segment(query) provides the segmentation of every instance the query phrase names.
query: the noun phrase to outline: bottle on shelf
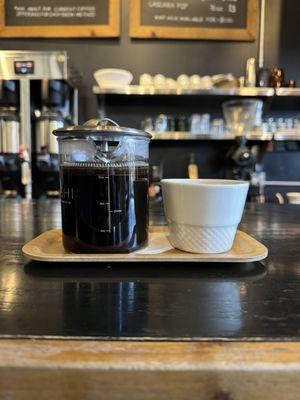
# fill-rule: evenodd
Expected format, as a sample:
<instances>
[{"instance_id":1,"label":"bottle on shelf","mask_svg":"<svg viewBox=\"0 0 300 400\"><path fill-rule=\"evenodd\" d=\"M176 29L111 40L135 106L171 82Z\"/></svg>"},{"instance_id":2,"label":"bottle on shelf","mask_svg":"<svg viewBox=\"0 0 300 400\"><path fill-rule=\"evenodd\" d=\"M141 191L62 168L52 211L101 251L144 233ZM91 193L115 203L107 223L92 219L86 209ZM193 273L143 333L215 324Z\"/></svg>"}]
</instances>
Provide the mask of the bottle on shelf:
<instances>
[{"instance_id":1,"label":"bottle on shelf","mask_svg":"<svg viewBox=\"0 0 300 400\"><path fill-rule=\"evenodd\" d=\"M246 63L245 82L245 86L248 87L256 87L256 62L255 58L251 57L252 58L247 59Z\"/></svg>"},{"instance_id":2,"label":"bottle on shelf","mask_svg":"<svg viewBox=\"0 0 300 400\"><path fill-rule=\"evenodd\" d=\"M190 161L188 167L188 175L189 179L197 179L199 178L198 167L196 163L195 162L195 155L196 154L192 153L190 155Z\"/></svg>"}]
</instances>

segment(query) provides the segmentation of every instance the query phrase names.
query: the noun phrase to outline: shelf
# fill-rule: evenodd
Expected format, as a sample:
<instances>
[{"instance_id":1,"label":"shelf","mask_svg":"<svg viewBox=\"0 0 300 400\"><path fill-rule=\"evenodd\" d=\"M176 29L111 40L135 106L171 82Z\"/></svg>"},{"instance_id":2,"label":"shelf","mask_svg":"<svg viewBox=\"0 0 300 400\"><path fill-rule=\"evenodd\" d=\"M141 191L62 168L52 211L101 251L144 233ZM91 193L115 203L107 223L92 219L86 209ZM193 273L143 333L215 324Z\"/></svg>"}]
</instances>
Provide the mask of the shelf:
<instances>
[{"instance_id":1,"label":"shelf","mask_svg":"<svg viewBox=\"0 0 300 400\"><path fill-rule=\"evenodd\" d=\"M247 140L260 141L271 141L273 138L273 133L269 132L249 132L246 136Z\"/></svg>"},{"instance_id":2,"label":"shelf","mask_svg":"<svg viewBox=\"0 0 300 400\"><path fill-rule=\"evenodd\" d=\"M111 94L112 95L180 95L207 96L241 96L260 97L258 96L267 97L273 97L275 92L273 88L252 88L248 87L242 88L223 88L201 89L187 89L183 90L175 89L154 89L153 87L147 88L142 86L136 85L130 85L123 88L109 89L102 89L98 86L96 84L93 88L93 93L99 95Z\"/></svg>"},{"instance_id":3,"label":"shelf","mask_svg":"<svg viewBox=\"0 0 300 400\"><path fill-rule=\"evenodd\" d=\"M233 140L235 136L231 135L222 135L214 136L207 134L196 134L189 132L175 132L171 131L173 132L149 132L152 136L152 140Z\"/></svg>"},{"instance_id":4,"label":"shelf","mask_svg":"<svg viewBox=\"0 0 300 400\"><path fill-rule=\"evenodd\" d=\"M300 88L279 88L274 90L277 96L293 96L295 97L300 96Z\"/></svg>"},{"instance_id":5,"label":"shelf","mask_svg":"<svg viewBox=\"0 0 300 400\"><path fill-rule=\"evenodd\" d=\"M198 140L217 141L226 140L230 141L235 139L234 135L229 134L217 135L213 136L209 134L199 134L188 132L149 132L152 136L152 140ZM283 131L272 134L274 133L266 132L249 132L246 136L247 140L252 141L272 141L270 140L279 141L300 141L300 132L295 132Z\"/></svg>"},{"instance_id":6,"label":"shelf","mask_svg":"<svg viewBox=\"0 0 300 400\"><path fill-rule=\"evenodd\" d=\"M217 135L213 136L208 134L199 134L188 132L149 132L152 136L152 140L212 140L216 140L218 141L223 140L227 140L231 141L235 139L234 135L229 134ZM246 136L247 140L260 141L269 141L273 139L273 133L253 132L249 132Z\"/></svg>"},{"instance_id":7,"label":"shelf","mask_svg":"<svg viewBox=\"0 0 300 400\"><path fill-rule=\"evenodd\" d=\"M275 96L282 97L300 97L300 88L279 88L275 89L267 87L258 87L250 88L252 87L236 88L222 88L200 89L156 89L153 87L149 87L149 88L137 85L129 85L121 88L109 89L101 89L98 85L93 85L93 94L102 95L108 94L113 95L183 95L206 96L234 96L267 97L271 97Z\"/></svg>"},{"instance_id":8,"label":"shelf","mask_svg":"<svg viewBox=\"0 0 300 400\"><path fill-rule=\"evenodd\" d=\"M274 140L277 141L300 141L300 133L299 131L293 132L285 131L281 131L283 132L278 132L274 133Z\"/></svg>"}]
</instances>

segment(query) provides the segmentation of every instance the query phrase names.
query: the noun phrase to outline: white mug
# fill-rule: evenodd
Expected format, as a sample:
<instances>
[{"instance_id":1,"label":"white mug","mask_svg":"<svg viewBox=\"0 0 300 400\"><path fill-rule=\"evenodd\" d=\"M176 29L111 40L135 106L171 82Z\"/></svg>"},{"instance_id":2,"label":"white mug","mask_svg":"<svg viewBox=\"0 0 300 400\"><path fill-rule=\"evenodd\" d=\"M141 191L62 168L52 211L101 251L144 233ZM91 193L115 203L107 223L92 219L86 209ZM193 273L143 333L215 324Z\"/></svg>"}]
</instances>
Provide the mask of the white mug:
<instances>
[{"instance_id":1,"label":"white mug","mask_svg":"<svg viewBox=\"0 0 300 400\"><path fill-rule=\"evenodd\" d=\"M154 76L153 80L153 84L156 90L157 89L164 89L166 86L166 78L165 76L161 74L158 74Z\"/></svg>"},{"instance_id":2,"label":"white mug","mask_svg":"<svg viewBox=\"0 0 300 400\"><path fill-rule=\"evenodd\" d=\"M241 220L249 186L249 182L230 180L196 179L162 179L162 188L165 214L169 229L169 240L174 247L187 252L196 253L220 253L228 251L232 247L238 224Z\"/></svg>"},{"instance_id":3,"label":"white mug","mask_svg":"<svg viewBox=\"0 0 300 400\"><path fill-rule=\"evenodd\" d=\"M286 194L286 195L288 199L289 204L298 204L299 206L300 202L300 192L289 192L287 193Z\"/></svg>"}]
</instances>

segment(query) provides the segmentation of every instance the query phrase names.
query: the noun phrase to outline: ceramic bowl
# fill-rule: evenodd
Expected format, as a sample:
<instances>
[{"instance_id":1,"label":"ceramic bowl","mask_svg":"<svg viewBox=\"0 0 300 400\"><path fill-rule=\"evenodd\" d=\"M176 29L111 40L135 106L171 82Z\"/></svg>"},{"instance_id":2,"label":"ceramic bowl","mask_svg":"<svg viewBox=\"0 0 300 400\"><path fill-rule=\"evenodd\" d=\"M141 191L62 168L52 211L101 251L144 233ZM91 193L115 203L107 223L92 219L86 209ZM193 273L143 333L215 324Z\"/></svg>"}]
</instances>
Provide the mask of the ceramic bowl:
<instances>
[{"instance_id":1,"label":"ceramic bowl","mask_svg":"<svg viewBox=\"0 0 300 400\"><path fill-rule=\"evenodd\" d=\"M94 77L98 84L100 88L105 88L109 89L109 88L113 89L114 88L121 88L125 86L130 85L133 79L133 75L128 71L121 69L109 68L105 68L107 69L101 69L97 70L94 74Z\"/></svg>"}]
</instances>

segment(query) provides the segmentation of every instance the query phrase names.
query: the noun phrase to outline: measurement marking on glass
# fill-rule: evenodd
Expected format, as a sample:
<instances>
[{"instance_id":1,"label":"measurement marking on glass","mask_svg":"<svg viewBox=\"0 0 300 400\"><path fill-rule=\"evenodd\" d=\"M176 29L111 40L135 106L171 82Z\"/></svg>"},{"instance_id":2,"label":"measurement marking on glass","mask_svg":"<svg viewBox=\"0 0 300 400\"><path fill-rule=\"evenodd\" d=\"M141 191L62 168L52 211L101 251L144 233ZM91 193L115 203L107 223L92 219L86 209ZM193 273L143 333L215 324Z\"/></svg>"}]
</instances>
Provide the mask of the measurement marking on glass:
<instances>
[{"instance_id":1,"label":"measurement marking on glass","mask_svg":"<svg viewBox=\"0 0 300 400\"><path fill-rule=\"evenodd\" d=\"M108 217L108 229L100 229L98 230L102 233L111 233L111 213L115 211L111 211L110 196L110 182L109 175L110 171L109 169L109 165L107 165L107 176L104 176L98 175L98 179L103 180L101 179L106 179L107 181L107 201L100 201L98 205L107 207ZM119 210L116 211L119 212Z\"/></svg>"},{"instance_id":2,"label":"measurement marking on glass","mask_svg":"<svg viewBox=\"0 0 300 400\"><path fill-rule=\"evenodd\" d=\"M108 219L107 217L108 222L108 226L105 230L104 228L98 230L102 233L111 233L112 229L112 219L111 221L112 215L120 214L119 215L124 211L121 209L111 209L112 205L111 204L110 183L110 167L111 166L107 165L107 176L98 176L98 179L107 179L107 195L106 197L107 201L99 201L99 205L105 207L108 214Z\"/></svg>"},{"instance_id":3,"label":"measurement marking on glass","mask_svg":"<svg viewBox=\"0 0 300 400\"><path fill-rule=\"evenodd\" d=\"M110 205L110 200L111 202L110 195L110 186L109 171L110 173L109 168L109 164L107 167L108 186L107 184L108 188L108 211L109 215L108 213L109 229L109 234L111 231L111 219L110 212L111 214Z\"/></svg>"},{"instance_id":4,"label":"measurement marking on glass","mask_svg":"<svg viewBox=\"0 0 300 400\"><path fill-rule=\"evenodd\" d=\"M67 200L72 200L74 197L74 193L73 188L65 187L61 190L61 197L64 198L69 199Z\"/></svg>"}]
</instances>

